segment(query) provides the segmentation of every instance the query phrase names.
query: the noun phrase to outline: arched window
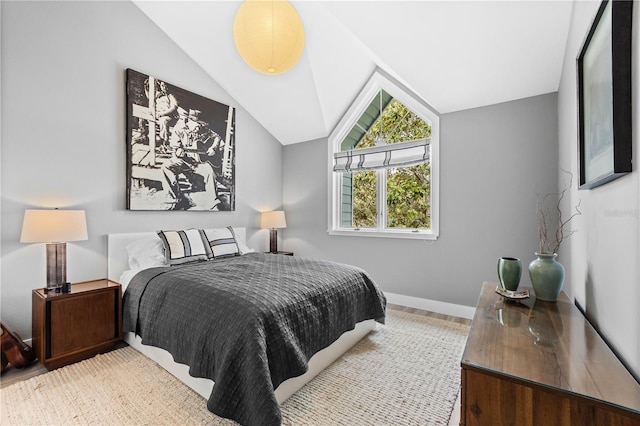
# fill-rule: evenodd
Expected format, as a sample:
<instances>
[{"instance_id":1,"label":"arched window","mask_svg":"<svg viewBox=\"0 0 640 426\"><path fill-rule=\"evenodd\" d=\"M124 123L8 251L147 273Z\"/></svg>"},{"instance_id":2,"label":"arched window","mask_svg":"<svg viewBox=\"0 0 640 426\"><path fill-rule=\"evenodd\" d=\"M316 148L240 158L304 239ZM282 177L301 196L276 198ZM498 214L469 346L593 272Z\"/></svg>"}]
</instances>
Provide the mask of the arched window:
<instances>
[{"instance_id":1,"label":"arched window","mask_svg":"<svg viewBox=\"0 0 640 426\"><path fill-rule=\"evenodd\" d=\"M388 77L376 72L331 135L329 139L331 156L329 230L330 234L406 238L436 239L438 235L438 157L439 117L427 104Z\"/></svg>"}]
</instances>

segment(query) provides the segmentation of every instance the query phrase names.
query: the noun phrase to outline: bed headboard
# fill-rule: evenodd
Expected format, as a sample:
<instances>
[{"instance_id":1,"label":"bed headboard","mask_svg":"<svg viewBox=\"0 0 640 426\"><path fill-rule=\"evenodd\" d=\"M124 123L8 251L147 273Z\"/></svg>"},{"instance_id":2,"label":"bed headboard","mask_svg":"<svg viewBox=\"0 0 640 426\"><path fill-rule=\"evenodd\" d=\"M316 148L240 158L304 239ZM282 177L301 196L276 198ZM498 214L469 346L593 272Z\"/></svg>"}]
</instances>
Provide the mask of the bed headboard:
<instances>
[{"instance_id":1,"label":"bed headboard","mask_svg":"<svg viewBox=\"0 0 640 426\"><path fill-rule=\"evenodd\" d=\"M127 245L137 240L157 236L157 232L144 232L140 233L124 233L108 234L108 265L108 279L118 282L123 272L129 269L128 257L125 249ZM241 241L246 242L246 228L242 227L233 227L236 237Z\"/></svg>"}]
</instances>

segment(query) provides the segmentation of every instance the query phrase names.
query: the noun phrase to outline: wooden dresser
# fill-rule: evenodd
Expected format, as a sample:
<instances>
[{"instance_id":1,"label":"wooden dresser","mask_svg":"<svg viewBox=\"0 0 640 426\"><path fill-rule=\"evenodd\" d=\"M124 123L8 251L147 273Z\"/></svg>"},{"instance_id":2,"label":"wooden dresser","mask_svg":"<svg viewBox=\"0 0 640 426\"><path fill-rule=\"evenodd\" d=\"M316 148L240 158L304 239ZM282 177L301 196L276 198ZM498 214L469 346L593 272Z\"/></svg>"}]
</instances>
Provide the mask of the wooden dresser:
<instances>
[{"instance_id":1,"label":"wooden dresser","mask_svg":"<svg viewBox=\"0 0 640 426\"><path fill-rule=\"evenodd\" d=\"M640 385L625 368L573 303L562 292L557 303L535 301L534 296L517 303L505 300L494 291L497 283L484 283L461 363L461 425L519 426L560 425L640 425Z\"/></svg>"}]
</instances>

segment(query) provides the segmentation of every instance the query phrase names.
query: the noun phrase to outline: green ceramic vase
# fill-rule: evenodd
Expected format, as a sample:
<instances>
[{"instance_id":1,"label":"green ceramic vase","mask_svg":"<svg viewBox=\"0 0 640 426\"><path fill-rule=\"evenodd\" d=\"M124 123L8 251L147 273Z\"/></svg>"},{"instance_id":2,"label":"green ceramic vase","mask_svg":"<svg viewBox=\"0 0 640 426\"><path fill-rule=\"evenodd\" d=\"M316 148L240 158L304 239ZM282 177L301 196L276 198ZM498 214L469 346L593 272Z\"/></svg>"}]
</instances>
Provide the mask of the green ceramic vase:
<instances>
[{"instance_id":1,"label":"green ceramic vase","mask_svg":"<svg viewBox=\"0 0 640 426\"><path fill-rule=\"evenodd\" d=\"M502 288L507 290L516 291L520 281L522 268L520 259L511 257L501 257L498 259L497 270L498 277Z\"/></svg>"},{"instance_id":2,"label":"green ceramic vase","mask_svg":"<svg viewBox=\"0 0 640 426\"><path fill-rule=\"evenodd\" d=\"M563 285L565 273L564 267L556 260L557 254L553 253L534 253L538 257L530 263L528 268L530 278L535 294L537 300L552 302L556 302L559 294Z\"/></svg>"}]
</instances>

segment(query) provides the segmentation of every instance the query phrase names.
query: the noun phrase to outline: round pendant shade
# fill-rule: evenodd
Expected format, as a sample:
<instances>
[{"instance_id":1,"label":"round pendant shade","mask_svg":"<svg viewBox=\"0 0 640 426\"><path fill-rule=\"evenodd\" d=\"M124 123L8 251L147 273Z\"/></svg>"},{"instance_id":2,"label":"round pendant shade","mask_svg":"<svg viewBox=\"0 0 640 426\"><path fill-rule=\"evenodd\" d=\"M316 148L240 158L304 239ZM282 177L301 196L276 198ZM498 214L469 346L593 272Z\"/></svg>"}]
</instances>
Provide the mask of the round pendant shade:
<instances>
[{"instance_id":1,"label":"round pendant shade","mask_svg":"<svg viewBox=\"0 0 640 426\"><path fill-rule=\"evenodd\" d=\"M301 19L292 4L285 0L247 0L242 3L236 15L233 28L236 47L245 62L254 69L263 73L273 75L282 73L292 68L297 62L301 55L304 48L304 30Z\"/></svg>"}]
</instances>

